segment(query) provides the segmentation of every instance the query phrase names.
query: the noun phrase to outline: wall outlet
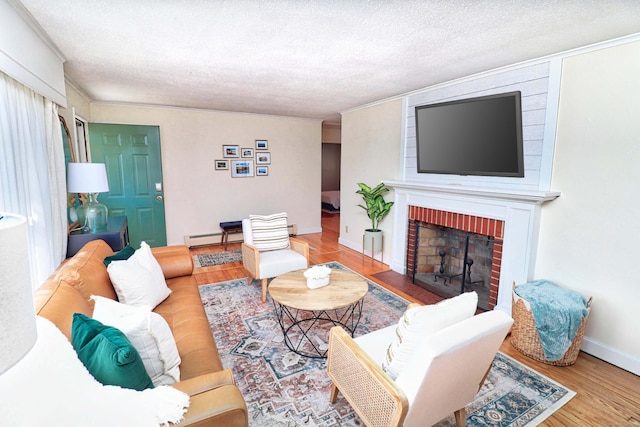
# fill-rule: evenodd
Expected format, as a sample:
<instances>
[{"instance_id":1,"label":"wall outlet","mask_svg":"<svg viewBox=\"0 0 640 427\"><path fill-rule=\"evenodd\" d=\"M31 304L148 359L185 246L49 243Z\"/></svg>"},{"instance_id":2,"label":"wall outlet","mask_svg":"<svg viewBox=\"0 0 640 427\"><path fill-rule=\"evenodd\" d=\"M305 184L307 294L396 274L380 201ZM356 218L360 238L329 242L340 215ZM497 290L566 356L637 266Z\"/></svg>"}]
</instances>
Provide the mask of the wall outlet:
<instances>
[{"instance_id":1,"label":"wall outlet","mask_svg":"<svg viewBox=\"0 0 640 427\"><path fill-rule=\"evenodd\" d=\"M345 225L345 233L348 233L348 225Z\"/></svg>"}]
</instances>

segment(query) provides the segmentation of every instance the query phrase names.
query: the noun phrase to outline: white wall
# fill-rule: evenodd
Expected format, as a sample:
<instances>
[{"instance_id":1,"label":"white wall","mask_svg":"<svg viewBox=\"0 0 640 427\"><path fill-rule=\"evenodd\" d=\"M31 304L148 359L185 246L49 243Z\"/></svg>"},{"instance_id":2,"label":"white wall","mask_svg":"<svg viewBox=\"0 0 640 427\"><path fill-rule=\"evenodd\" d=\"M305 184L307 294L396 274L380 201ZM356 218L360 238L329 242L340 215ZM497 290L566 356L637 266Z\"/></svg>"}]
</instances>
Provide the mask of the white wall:
<instances>
[{"instance_id":1,"label":"white wall","mask_svg":"<svg viewBox=\"0 0 640 427\"><path fill-rule=\"evenodd\" d=\"M160 129L168 244L184 244L184 236L220 232L219 222L243 219L250 214L265 214L287 211L290 223L298 224L298 234L321 231L320 197L321 179L321 121L304 119L212 111L120 105L95 103L91 107L91 122L158 125ZM222 158L222 145L237 145L241 148L255 148L255 139L266 139L271 157L268 176L248 178L232 178L230 170L214 171L214 160Z\"/></svg>"},{"instance_id":2,"label":"white wall","mask_svg":"<svg viewBox=\"0 0 640 427\"><path fill-rule=\"evenodd\" d=\"M561 192L561 197L543 208L536 275L541 278L548 278L593 298L593 308L583 349L640 375L640 341L637 330L640 313L639 226L640 200L638 187L640 179L640 41L626 44L566 58L563 62L555 158L553 168L552 189Z\"/></svg>"},{"instance_id":3,"label":"white wall","mask_svg":"<svg viewBox=\"0 0 640 427\"><path fill-rule=\"evenodd\" d=\"M356 205L363 203L361 196L355 193L359 188L356 183L362 182L372 187L383 181L396 179L399 173L400 154L399 149L402 137L402 101L399 99L344 113L342 117L341 203L340 235L339 243L358 251L362 250L362 238L364 230L372 226L364 210ZM391 232L393 224L393 209L380 225L384 235L384 259L389 260L391 253ZM385 194L385 200L393 201L393 190ZM381 254L377 253L375 258L379 259Z\"/></svg>"}]
</instances>

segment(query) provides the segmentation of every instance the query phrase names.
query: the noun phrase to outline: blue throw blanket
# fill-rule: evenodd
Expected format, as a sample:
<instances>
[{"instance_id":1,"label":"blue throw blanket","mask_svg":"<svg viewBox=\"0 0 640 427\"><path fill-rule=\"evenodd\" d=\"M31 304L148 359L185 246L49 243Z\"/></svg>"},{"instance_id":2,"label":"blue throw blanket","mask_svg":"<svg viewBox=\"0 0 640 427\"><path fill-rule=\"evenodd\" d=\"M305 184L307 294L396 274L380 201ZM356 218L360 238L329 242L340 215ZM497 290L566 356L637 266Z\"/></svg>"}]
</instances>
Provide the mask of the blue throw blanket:
<instances>
[{"instance_id":1,"label":"blue throw blanket","mask_svg":"<svg viewBox=\"0 0 640 427\"><path fill-rule=\"evenodd\" d=\"M538 280L515 287L515 293L522 298L529 302L535 322L537 331L547 360L556 361L561 359L571 344L584 318L588 313L588 307L587 300L577 292L560 288L555 283L545 280Z\"/></svg>"}]
</instances>

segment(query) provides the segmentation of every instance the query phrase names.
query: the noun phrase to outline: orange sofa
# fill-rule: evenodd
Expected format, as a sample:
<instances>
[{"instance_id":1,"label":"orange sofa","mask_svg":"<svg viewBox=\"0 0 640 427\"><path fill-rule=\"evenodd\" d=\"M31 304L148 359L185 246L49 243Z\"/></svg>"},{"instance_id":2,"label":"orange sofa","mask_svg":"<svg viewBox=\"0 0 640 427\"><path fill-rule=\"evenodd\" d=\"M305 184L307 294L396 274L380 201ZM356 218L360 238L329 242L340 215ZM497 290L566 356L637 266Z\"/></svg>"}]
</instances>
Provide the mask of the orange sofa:
<instances>
[{"instance_id":1,"label":"orange sofa","mask_svg":"<svg viewBox=\"0 0 640 427\"><path fill-rule=\"evenodd\" d=\"M187 246L171 246L151 249L161 267L168 286L173 292L153 310L166 320L172 331L181 360L180 369L180 381L172 386L190 395L190 406L180 426L205 426L244 427L248 425L248 416L246 404L235 382L231 370L223 368L199 294L193 272L192 260ZM94 302L89 299L92 294L118 300L103 261L106 256L114 255L111 249L103 240L96 240L88 243L74 256L63 263L34 294L36 313L54 323L70 341L73 313L81 313L92 316Z\"/></svg>"}]
</instances>

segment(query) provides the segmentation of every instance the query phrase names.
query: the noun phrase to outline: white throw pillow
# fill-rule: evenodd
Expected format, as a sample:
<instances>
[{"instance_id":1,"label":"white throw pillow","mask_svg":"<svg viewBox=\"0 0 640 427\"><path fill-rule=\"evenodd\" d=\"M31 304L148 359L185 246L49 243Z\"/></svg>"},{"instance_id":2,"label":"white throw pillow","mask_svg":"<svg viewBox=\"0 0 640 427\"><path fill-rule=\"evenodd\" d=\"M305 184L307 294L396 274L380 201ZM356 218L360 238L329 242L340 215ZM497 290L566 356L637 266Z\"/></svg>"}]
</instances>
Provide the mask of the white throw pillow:
<instances>
[{"instance_id":1,"label":"white throw pillow","mask_svg":"<svg viewBox=\"0 0 640 427\"><path fill-rule=\"evenodd\" d=\"M468 292L442 301L436 304L417 307L406 310L398 323L395 338L389 346L382 367L394 380L410 360L419 344L427 337L444 328L461 321L474 315L477 308L478 297L476 292Z\"/></svg>"},{"instance_id":2,"label":"white throw pillow","mask_svg":"<svg viewBox=\"0 0 640 427\"><path fill-rule=\"evenodd\" d=\"M161 267L151 252L149 245L143 241L139 249L127 260L112 261L107 268L109 276L120 302L126 304L154 308L161 302L168 297L171 291L167 286Z\"/></svg>"},{"instance_id":3,"label":"white throw pillow","mask_svg":"<svg viewBox=\"0 0 640 427\"><path fill-rule=\"evenodd\" d=\"M108 298L97 296L90 297L95 303L93 318L106 325L114 327L123 332L140 355L148 375L156 387L162 385L170 385L180 380L180 373L179 366L181 362L172 332L162 316L145 308L122 304Z\"/></svg>"},{"instance_id":4,"label":"white throw pillow","mask_svg":"<svg viewBox=\"0 0 640 427\"><path fill-rule=\"evenodd\" d=\"M251 224L253 239L253 245L260 251L266 251L288 249L290 246L287 217L287 214L283 212L267 216L251 215L249 217Z\"/></svg>"}]
</instances>

